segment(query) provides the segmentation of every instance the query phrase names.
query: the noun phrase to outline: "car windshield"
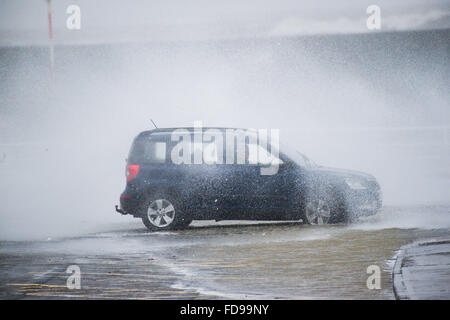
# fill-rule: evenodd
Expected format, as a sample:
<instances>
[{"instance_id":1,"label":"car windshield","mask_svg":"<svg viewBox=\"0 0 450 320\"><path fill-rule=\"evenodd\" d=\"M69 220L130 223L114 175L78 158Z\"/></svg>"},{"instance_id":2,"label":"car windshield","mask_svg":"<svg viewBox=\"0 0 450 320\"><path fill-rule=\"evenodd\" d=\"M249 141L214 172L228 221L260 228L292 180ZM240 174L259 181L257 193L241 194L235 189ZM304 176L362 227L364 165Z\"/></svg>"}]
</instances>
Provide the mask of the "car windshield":
<instances>
[{"instance_id":1,"label":"car windshield","mask_svg":"<svg viewBox=\"0 0 450 320\"><path fill-rule=\"evenodd\" d=\"M299 165L303 167L310 168L314 168L318 167L318 165L303 154L291 146L285 143L281 142L280 143L280 149L282 153L283 153L293 161Z\"/></svg>"}]
</instances>

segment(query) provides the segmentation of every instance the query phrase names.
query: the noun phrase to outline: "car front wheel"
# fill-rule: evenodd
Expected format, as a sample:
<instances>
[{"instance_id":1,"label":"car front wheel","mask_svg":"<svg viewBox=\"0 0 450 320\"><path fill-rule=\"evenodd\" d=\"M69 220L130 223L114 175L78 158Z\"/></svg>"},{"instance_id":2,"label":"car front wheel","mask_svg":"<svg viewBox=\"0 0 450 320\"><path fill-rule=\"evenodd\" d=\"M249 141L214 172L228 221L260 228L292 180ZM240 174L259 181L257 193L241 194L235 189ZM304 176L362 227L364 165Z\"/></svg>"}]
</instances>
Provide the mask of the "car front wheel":
<instances>
[{"instance_id":1,"label":"car front wheel","mask_svg":"<svg viewBox=\"0 0 450 320\"><path fill-rule=\"evenodd\" d=\"M330 220L331 215L331 211L330 207L326 201L322 200L309 201L306 207L305 212L306 221L310 224L317 225L328 224Z\"/></svg>"},{"instance_id":2,"label":"car front wheel","mask_svg":"<svg viewBox=\"0 0 450 320\"><path fill-rule=\"evenodd\" d=\"M310 197L306 203L304 215L304 219L306 223L313 225L331 224L336 223L347 222L345 210L338 199L334 199L331 195L315 195Z\"/></svg>"}]
</instances>

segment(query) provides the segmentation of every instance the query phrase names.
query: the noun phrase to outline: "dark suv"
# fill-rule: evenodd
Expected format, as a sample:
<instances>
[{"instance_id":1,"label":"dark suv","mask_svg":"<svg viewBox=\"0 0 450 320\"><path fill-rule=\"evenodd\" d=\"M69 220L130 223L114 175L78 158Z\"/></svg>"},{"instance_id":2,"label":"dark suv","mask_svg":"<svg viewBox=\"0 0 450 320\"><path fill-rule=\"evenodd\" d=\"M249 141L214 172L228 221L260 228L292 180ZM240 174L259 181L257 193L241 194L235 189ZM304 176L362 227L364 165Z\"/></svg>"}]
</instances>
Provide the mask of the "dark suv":
<instances>
[{"instance_id":1,"label":"dark suv","mask_svg":"<svg viewBox=\"0 0 450 320\"><path fill-rule=\"evenodd\" d=\"M151 230L162 230L185 227L193 220L211 219L220 220L297 220L312 224L319 224L349 222L358 216L375 214L381 206L381 194L379 185L373 176L359 172L321 167L315 164L302 154L279 145L278 141L270 143L268 139L262 139L255 130L227 128L197 128L172 128L158 129L142 132L134 140L127 160L126 173L126 187L120 198L120 208L116 205L116 211L142 219L145 226Z\"/></svg>"}]
</instances>

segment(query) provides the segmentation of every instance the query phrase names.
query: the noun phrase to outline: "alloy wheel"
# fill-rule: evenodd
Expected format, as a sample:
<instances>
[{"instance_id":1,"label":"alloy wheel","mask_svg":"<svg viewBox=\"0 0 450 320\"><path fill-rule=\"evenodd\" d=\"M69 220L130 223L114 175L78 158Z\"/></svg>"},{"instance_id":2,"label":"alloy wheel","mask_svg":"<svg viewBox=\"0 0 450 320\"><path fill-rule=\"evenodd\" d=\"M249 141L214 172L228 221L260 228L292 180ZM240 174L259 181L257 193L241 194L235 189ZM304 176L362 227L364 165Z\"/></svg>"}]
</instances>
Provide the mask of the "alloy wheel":
<instances>
[{"instance_id":1,"label":"alloy wheel","mask_svg":"<svg viewBox=\"0 0 450 320\"><path fill-rule=\"evenodd\" d=\"M329 222L331 214L331 210L328 204L323 200L315 200L317 201L312 201L307 204L306 211L306 218L309 224L318 225L326 224Z\"/></svg>"},{"instance_id":2,"label":"alloy wheel","mask_svg":"<svg viewBox=\"0 0 450 320\"><path fill-rule=\"evenodd\" d=\"M157 199L150 203L147 212L147 217L151 224L158 228L163 228L168 226L174 221L175 215L175 209L171 202L165 199Z\"/></svg>"}]
</instances>

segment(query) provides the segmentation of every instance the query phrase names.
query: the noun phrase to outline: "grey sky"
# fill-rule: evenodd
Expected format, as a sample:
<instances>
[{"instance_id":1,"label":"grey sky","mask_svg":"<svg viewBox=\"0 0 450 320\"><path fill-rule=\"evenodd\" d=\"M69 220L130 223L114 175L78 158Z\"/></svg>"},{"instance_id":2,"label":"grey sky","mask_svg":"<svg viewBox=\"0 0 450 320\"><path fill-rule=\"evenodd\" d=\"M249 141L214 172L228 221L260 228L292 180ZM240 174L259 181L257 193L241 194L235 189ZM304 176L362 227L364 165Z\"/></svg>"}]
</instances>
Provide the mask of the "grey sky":
<instances>
[{"instance_id":1,"label":"grey sky","mask_svg":"<svg viewBox=\"0 0 450 320\"><path fill-rule=\"evenodd\" d=\"M124 41L179 40L279 36L286 36L304 34L368 32L365 23L367 16L366 7L374 3L381 8L382 31L401 30L412 30L450 27L450 0L390 0L353 0L341 1L319 0L308 1L290 0L165 0L52 0L55 41L59 43L78 43ZM0 45L43 44L48 40L47 21L47 0L0 0ZM71 4L78 4L81 9L81 30L75 31L66 30L65 24L67 18L66 7Z\"/></svg>"}]
</instances>

